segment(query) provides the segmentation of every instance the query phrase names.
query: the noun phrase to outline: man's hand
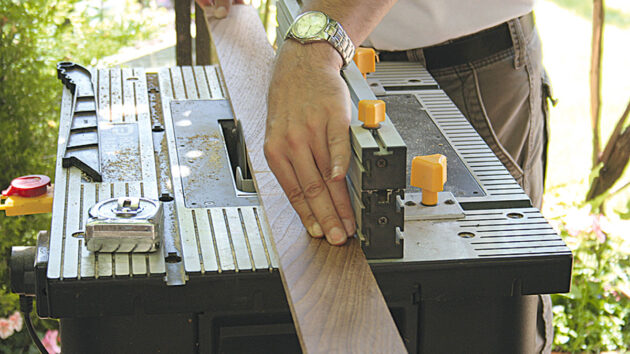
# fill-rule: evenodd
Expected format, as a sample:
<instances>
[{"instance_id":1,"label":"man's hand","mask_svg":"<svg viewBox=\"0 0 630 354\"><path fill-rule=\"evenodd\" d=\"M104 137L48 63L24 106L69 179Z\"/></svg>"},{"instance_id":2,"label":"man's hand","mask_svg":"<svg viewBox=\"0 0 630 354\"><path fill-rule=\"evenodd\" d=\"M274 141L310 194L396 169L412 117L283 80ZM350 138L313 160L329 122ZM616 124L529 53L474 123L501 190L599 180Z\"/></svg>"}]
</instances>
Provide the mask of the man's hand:
<instances>
[{"instance_id":1,"label":"man's hand","mask_svg":"<svg viewBox=\"0 0 630 354\"><path fill-rule=\"evenodd\" d=\"M351 115L351 103L348 89L339 71L343 63L341 56L329 43L316 43L304 45L288 40L282 47L274 69L268 100L268 113L265 146L265 155L269 165L311 236L320 237L325 236L330 244L341 245L355 232L355 223L345 179L350 157L349 126Z\"/></svg>"},{"instance_id":2,"label":"man's hand","mask_svg":"<svg viewBox=\"0 0 630 354\"><path fill-rule=\"evenodd\" d=\"M304 45L287 39L280 50L269 89L267 126L265 144L265 156L270 167L311 236L316 237L326 237L331 244L341 245L357 230L345 179L350 159L349 127L351 111L351 102L348 89L339 71L343 64L341 56L329 42L318 42ZM362 42L394 4L396 0L304 0L301 11L317 10L323 12L340 23L355 44Z\"/></svg>"},{"instance_id":3,"label":"man's hand","mask_svg":"<svg viewBox=\"0 0 630 354\"><path fill-rule=\"evenodd\" d=\"M244 4L244 0L195 0L200 7L204 8L207 16L211 16L220 19L226 17L229 11L231 4Z\"/></svg>"}]
</instances>

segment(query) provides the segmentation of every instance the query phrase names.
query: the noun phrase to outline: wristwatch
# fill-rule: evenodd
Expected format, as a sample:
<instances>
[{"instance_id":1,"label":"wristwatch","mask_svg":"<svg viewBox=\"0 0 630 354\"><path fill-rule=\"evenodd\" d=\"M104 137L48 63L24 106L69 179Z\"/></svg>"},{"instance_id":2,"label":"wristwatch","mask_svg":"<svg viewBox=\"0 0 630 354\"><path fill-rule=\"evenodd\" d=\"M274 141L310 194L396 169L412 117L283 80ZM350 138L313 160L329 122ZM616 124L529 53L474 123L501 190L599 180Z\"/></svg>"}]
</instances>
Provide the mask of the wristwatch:
<instances>
[{"instance_id":1,"label":"wristwatch","mask_svg":"<svg viewBox=\"0 0 630 354\"><path fill-rule=\"evenodd\" d=\"M289 28L284 38L294 39L303 44L321 41L327 41L338 51L342 58L344 63L343 69L352 61L355 51L355 47L348 35L339 23L324 13L319 11L308 11L298 16Z\"/></svg>"}]
</instances>

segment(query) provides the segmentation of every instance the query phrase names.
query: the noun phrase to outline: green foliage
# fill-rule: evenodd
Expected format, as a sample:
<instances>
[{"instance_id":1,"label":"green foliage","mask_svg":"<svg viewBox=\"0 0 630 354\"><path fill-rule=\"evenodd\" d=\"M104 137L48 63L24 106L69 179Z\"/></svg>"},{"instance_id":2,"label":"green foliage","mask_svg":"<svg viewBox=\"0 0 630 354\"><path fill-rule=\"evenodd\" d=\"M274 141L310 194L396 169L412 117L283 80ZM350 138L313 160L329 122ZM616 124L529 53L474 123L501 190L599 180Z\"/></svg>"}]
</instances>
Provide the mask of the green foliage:
<instances>
[{"instance_id":1,"label":"green foliage","mask_svg":"<svg viewBox=\"0 0 630 354\"><path fill-rule=\"evenodd\" d=\"M120 48L136 40L146 38L156 31L150 24L151 17L141 15L142 10L136 3L115 2L119 7L104 11L83 0L0 0L0 120L2 168L0 172L0 187L6 188L13 178L27 174L46 174L52 177L54 172L59 105L62 87L56 77L56 63L60 61L73 61L87 65L97 65L100 58L116 53ZM6 217L2 214L0 218L0 317L8 315L18 308L17 296L9 293L8 261L11 245L33 245L37 231L49 229L50 216L42 215L15 217ZM27 343L17 337L26 336L25 330L0 343L7 346L11 340L18 348Z\"/></svg>"},{"instance_id":2,"label":"green foliage","mask_svg":"<svg viewBox=\"0 0 630 354\"><path fill-rule=\"evenodd\" d=\"M630 283L630 276L627 271L630 264L628 253L623 251L623 240L620 235L607 235L600 227L599 223L603 216L585 216L593 219L593 225L585 230L570 230L572 226L561 223L561 235L573 245L574 261L571 293L552 295L554 318L555 350L566 352L595 352L616 350L623 351L630 349L630 300L627 288Z\"/></svg>"},{"instance_id":3,"label":"green foliage","mask_svg":"<svg viewBox=\"0 0 630 354\"><path fill-rule=\"evenodd\" d=\"M621 219L626 220L630 220L630 201L629 199L626 205L626 211L616 210L616 211L619 215Z\"/></svg>"},{"instance_id":4,"label":"green foliage","mask_svg":"<svg viewBox=\"0 0 630 354\"><path fill-rule=\"evenodd\" d=\"M559 6L563 7L572 11L581 17L591 20L592 16L592 12L593 0L550 0ZM626 28L630 27L630 14L627 13L615 8L605 7L605 23L607 24L616 26L622 28Z\"/></svg>"}]
</instances>

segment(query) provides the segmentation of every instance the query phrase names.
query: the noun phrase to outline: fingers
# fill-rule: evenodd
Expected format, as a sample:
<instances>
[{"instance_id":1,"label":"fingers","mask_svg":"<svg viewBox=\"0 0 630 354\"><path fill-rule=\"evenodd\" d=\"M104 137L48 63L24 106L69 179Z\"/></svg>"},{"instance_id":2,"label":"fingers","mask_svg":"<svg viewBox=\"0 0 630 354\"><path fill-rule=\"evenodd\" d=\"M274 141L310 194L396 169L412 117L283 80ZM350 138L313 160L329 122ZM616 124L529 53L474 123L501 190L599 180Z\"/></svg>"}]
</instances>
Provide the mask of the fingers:
<instances>
[{"instance_id":1,"label":"fingers","mask_svg":"<svg viewBox=\"0 0 630 354\"><path fill-rule=\"evenodd\" d=\"M291 156L291 162L307 203L316 219L321 226L328 241L334 245L340 245L346 242L347 238L347 234L343 225L338 215L327 185L323 179L321 174L314 161L313 156L309 146L302 143L292 142L293 138L289 137L289 146L292 151Z\"/></svg>"},{"instance_id":2,"label":"fingers","mask_svg":"<svg viewBox=\"0 0 630 354\"><path fill-rule=\"evenodd\" d=\"M348 132L349 121L342 119L331 120L328 126L327 139L328 148L330 155L332 173L331 178L336 181L342 180L345 178L349 164L351 151L350 147L349 130Z\"/></svg>"},{"instance_id":3,"label":"fingers","mask_svg":"<svg viewBox=\"0 0 630 354\"><path fill-rule=\"evenodd\" d=\"M334 127L328 129L328 140L334 140L339 146L340 151L337 152L342 156L335 157L340 161L341 177L335 180L332 176L330 145L327 142L325 137L316 137L311 147L318 168L326 184L337 213L343 224L345 232L349 236L354 234L356 230L353 210L352 209L345 179L346 172L349 159L348 157L350 152L348 127L341 123Z\"/></svg>"},{"instance_id":4,"label":"fingers","mask_svg":"<svg viewBox=\"0 0 630 354\"><path fill-rule=\"evenodd\" d=\"M321 237L325 234L329 244L340 245L346 242L347 234L343 225L337 214L336 208L329 193L328 187L322 177L319 170L315 164L312 153L308 144L304 144L304 140L291 135L285 140L288 146L275 145L269 142L265 143L265 155L270 166L289 200L309 232L314 237ZM292 152L287 154L287 150Z\"/></svg>"},{"instance_id":5,"label":"fingers","mask_svg":"<svg viewBox=\"0 0 630 354\"><path fill-rule=\"evenodd\" d=\"M309 206L304 198L304 194L291 165L288 160L281 158L276 158L274 154L269 152L266 147L265 151L266 157L270 166L274 171L280 185L285 192L289 201L300 217L303 224L307 229L310 235L317 238L323 237L324 233L321 227L317 222Z\"/></svg>"},{"instance_id":6,"label":"fingers","mask_svg":"<svg viewBox=\"0 0 630 354\"><path fill-rule=\"evenodd\" d=\"M347 111L347 117L341 117L330 122L328 128L327 140L330 157L332 174L329 189L339 215L342 219L345 228L348 235L353 235L356 230L356 225L345 178L349 166L350 158L352 153L350 145L349 128L349 121L350 113Z\"/></svg>"},{"instance_id":7,"label":"fingers","mask_svg":"<svg viewBox=\"0 0 630 354\"><path fill-rule=\"evenodd\" d=\"M356 224L345 179L338 181L331 181L327 183L329 192L338 215L341 219L346 233L348 237L352 236L356 231Z\"/></svg>"}]
</instances>

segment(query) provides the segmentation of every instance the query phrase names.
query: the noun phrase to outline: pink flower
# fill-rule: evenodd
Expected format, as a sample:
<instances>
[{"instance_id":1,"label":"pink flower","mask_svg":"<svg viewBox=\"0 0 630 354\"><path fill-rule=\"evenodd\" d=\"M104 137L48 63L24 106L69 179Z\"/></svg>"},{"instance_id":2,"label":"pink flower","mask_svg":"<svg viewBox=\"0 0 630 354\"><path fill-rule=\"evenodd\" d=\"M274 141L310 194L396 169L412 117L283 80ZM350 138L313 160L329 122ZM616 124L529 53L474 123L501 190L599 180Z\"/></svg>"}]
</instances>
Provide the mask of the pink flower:
<instances>
[{"instance_id":1,"label":"pink flower","mask_svg":"<svg viewBox=\"0 0 630 354\"><path fill-rule=\"evenodd\" d=\"M596 215L592 215L592 230L595 234L597 238L600 243L604 243L606 240L606 235L602 229L601 226L601 222L600 218L602 217L601 213Z\"/></svg>"},{"instance_id":2,"label":"pink flower","mask_svg":"<svg viewBox=\"0 0 630 354\"><path fill-rule=\"evenodd\" d=\"M42 340L42 343L49 353L53 353L56 354L61 353L61 349L59 345L58 330L48 330Z\"/></svg>"},{"instance_id":3,"label":"pink flower","mask_svg":"<svg viewBox=\"0 0 630 354\"><path fill-rule=\"evenodd\" d=\"M13 329L17 332L21 331L23 327L23 321L21 313L17 311L15 311L8 319Z\"/></svg>"},{"instance_id":4,"label":"pink flower","mask_svg":"<svg viewBox=\"0 0 630 354\"><path fill-rule=\"evenodd\" d=\"M0 318L0 338L2 339L6 339L11 336L14 332L13 326L12 325L7 318Z\"/></svg>"}]
</instances>

